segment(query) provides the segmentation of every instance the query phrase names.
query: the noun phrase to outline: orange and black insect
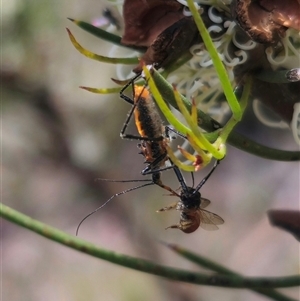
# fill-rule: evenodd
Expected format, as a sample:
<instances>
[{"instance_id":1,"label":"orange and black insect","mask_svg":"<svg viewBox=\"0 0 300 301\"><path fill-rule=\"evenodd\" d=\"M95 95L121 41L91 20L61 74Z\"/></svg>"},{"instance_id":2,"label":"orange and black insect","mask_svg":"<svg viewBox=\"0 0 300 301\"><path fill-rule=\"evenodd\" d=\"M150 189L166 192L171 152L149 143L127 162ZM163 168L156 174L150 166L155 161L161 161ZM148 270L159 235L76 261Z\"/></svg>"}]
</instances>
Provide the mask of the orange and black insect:
<instances>
[{"instance_id":1,"label":"orange and black insect","mask_svg":"<svg viewBox=\"0 0 300 301\"><path fill-rule=\"evenodd\" d=\"M180 221L178 224L170 226L167 228L179 229L185 233L191 233L198 229L200 225L203 229L210 230L217 230L219 225L224 223L224 221L221 217L216 214L211 212L204 209L210 204L209 200L201 197L199 190L205 183L209 178L219 163L219 161L216 161L215 165L209 173L195 188L187 186L181 173L178 168L173 168L179 181L182 189L180 194L174 193L181 199L176 203L172 204L157 211L161 212L173 209L180 211Z\"/></svg>"},{"instance_id":2,"label":"orange and black insect","mask_svg":"<svg viewBox=\"0 0 300 301\"><path fill-rule=\"evenodd\" d=\"M134 85L133 88L133 99L132 99L124 94L125 89L133 82L129 82L120 92L120 97L132 105L132 108L129 112L126 120L120 134L123 139L133 139L141 141L138 145L147 165L142 171L142 175L152 174L152 184L155 184L173 193L173 190L169 187L163 184L161 180L161 171L168 169L174 168L168 156L166 146L169 141L169 132L171 128L163 125L163 122L155 106L155 104L148 90L145 86L140 86ZM134 116L135 122L139 136L125 133L132 116ZM166 168L165 164L168 159L171 165Z\"/></svg>"},{"instance_id":3,"label":"orange and black insect","mask_svg":"<svg viewBox=\"0 0 300 301\"><path fill-rule=\"evenodd\" d=\"M120 97L132 105L120 134L123 139L133 139L141 141L138 145L147 165L142 171L142 175L152 175L151 179L127 180L117 180L99 179L103 181L116 182L147 182L147 183L131 188L125 190L114 195L105 202L105 203L89 214L80 222L77 228L76 234L77 236L79 228L84 220L102 208L115 197L137 189L152 185L157 185L168 191L175 195L177 193L169 187L163 184L161 178L161 171L168 169L174 168L170 160L170 166L165 167L166 160L169 160L166 148L166 143L168 143L168 135L169 127L164 127L161 119L149 92L145 86L141 86L133 85L133 99L125 95L124 92L133 82L137 77L136 77L124 86L120 93ZM125 133L132 116L134 117L137 130L140 136L128 134Z\"/></svg>"}]
</instances>

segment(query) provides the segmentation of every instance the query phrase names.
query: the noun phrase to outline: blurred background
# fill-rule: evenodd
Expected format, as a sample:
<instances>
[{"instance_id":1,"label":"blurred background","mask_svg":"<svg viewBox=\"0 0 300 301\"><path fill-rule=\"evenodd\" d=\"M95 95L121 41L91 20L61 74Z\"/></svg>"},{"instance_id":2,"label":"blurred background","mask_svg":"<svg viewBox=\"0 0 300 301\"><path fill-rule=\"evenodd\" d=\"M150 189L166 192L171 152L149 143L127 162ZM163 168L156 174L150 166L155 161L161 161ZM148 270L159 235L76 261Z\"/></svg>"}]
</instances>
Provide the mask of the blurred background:
<instances>
[{"instance_id":1,"label":"blurred background","mask_svg":"<svg viewBox=\"0 0 300 301\"><path fill-rule=\"evenodd\" d=\"M79 86L102 87L114 87L110 77L116 77L114 66L89 60L76 51L69 40L65 28L69 28L81 44L89 50L105 55L111 46L86 33L69 21L67 17L88 21L101 17L103 9L109 6L104 0L68 1L2 0L2 63L1 67L2 101L2 201L7 205L45 223L74 235L81 219L103 203L112 195L135 185L134 183L108 183L95 180L99 178L122 179L140 179L144 159L138 154L137 141L120 140L119 134L130 106L116 95L108 96L93 94L78 88ZM265 212L270 209L299 209L299 162L278 162L262 159L229 146L228 155L201 191L202 195L213 202L207 209L220 215L225 221L218 231L209 232L202 229L188 235L165 227L178 222L178 212L156 213L156 210L176 201L158 187L147 187L118 197L83 223L78 236L104 248L154 261L161 264L198 271L198 267L177 256L159 242L176 243L245 275L254 276L279 276L299 273L299 244L291 235L270 226ZM2 300L60 300L71 301L91 300L174 300L268 300L250 291L208 287L174 282L120 267L71 250L2 219ZM239 131L261 143L281 149L298 150L290 131L270 129L260 124L249 109L245 120L239 127ZM171 170L163 174L164 181L173 188L178 186ZM280 290L293 298L299 297L299 289ZM207 168L196 174L196 184L209 172Z\"/></svg>"}]
</instances>

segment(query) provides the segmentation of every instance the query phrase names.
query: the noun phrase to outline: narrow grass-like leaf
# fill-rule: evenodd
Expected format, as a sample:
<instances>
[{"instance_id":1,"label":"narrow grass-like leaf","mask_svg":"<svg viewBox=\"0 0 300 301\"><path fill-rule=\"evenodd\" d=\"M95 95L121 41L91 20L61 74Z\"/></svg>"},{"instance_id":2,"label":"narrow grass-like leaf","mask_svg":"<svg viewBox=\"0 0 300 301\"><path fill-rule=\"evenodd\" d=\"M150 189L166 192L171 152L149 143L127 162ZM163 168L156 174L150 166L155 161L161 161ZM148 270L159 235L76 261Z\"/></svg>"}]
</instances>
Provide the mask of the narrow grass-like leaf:
<instances>
[{"instance_id":1,"label":"narrow grass-like leaf","mask_svg":"<svg viewBox=\"0 0 300 301\"><path fill-rule=\"evenodd\" d=\"M93 93L100 94L108 94L119 93L121 89L120 87L112 88L94 88L90 87L80 86L80 88L88 91Z\"/></svg>"},{"instance_id":2,"label":"narrow grass-like leaf","mask_svg":"<svg viewBox=\"0 0 300 301\"><path fill-rule=\"evenodd\" d=\"M119 64L124 64L133 65L138 64L138 59L137 57L131 58L113 58L100 55L93 53L88 50L84 48L80 45L72 34L68 28L67 30L68 34L71 41L74 46L79 52L85 56L94 60L106 63Z\"/></svg>"},{"instance_id":3,"label":"narrow grass-like leaf","mask_svg":"<svg viewBox=\"0 0 300 301\"><path fill-rule=\"evenodd\" d=\"M122 44L121 41L121 37L108 32L100 28L94 26L86 22L77 20L71 18L67 18L71 21L84 30L88 32L101 39L123 47L142 52L146 52L146 47L142 47L128 46Z\"/></svg>"}]
</instances>

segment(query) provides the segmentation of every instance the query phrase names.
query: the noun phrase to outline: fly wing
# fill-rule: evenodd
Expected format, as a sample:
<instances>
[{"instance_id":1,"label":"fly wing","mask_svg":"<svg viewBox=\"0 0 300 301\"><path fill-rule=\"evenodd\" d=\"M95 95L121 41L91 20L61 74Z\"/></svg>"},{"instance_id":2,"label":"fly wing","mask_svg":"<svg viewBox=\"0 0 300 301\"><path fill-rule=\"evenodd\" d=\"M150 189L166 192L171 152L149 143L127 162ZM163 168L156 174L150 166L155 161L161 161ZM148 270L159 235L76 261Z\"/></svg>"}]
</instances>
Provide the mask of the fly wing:
<instances>
[{"instance_id":1,"label":"fly wing","mask_svg":"<svg viewBox=\"0 0 300 301\"><path fill-rule=\"evenodd\" d=\"M211 202L211 201L205 198L200 197L202 198L201 199L200 208L206 208Z\"/></svg>"},{"instance_id":2,"label":"fly wing","mask_svg":"<svg viewBox=\"0 0 300 301\"><path fill-rule=\"evenodd\" d=\"M206 210L200 210L199 215L200 213L201 223L200 225L203 229L208 230L217 230L219 225L224 223L224 221L221 217L216 214L213 213Z\"/></svg>"}]
</instances>

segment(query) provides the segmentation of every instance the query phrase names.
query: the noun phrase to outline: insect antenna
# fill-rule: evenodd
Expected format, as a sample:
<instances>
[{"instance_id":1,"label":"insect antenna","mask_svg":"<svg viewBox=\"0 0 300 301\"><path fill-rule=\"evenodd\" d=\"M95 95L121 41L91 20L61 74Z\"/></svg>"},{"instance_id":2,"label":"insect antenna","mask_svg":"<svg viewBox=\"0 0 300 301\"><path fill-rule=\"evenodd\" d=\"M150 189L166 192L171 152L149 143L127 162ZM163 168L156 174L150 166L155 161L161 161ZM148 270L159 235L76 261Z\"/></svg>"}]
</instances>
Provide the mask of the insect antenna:
<instances>
[{"instance_id":1,"label":"insect antenna","mask_svg":"<svg viewBox=\"0 0 300 301\"><path fill-rule=\"evenodd\" d=\"M145 179L143 180L135 180L132 181L138 182L143 182L150 181L152 182L148 183L131 188L127 189L113 195L106 201L100 206L91 212L82 219L77 227L76 232L76 236L78 236L79 229L84 221L89 217L101 209L109 203L114 198L126 193L142 188L147 186L154 185L154 183L149 179ZM129 182L133 180L127 180L122 181L114 180L103 179L104 181L119 182Z\"/></svg>"}]
</instances>

